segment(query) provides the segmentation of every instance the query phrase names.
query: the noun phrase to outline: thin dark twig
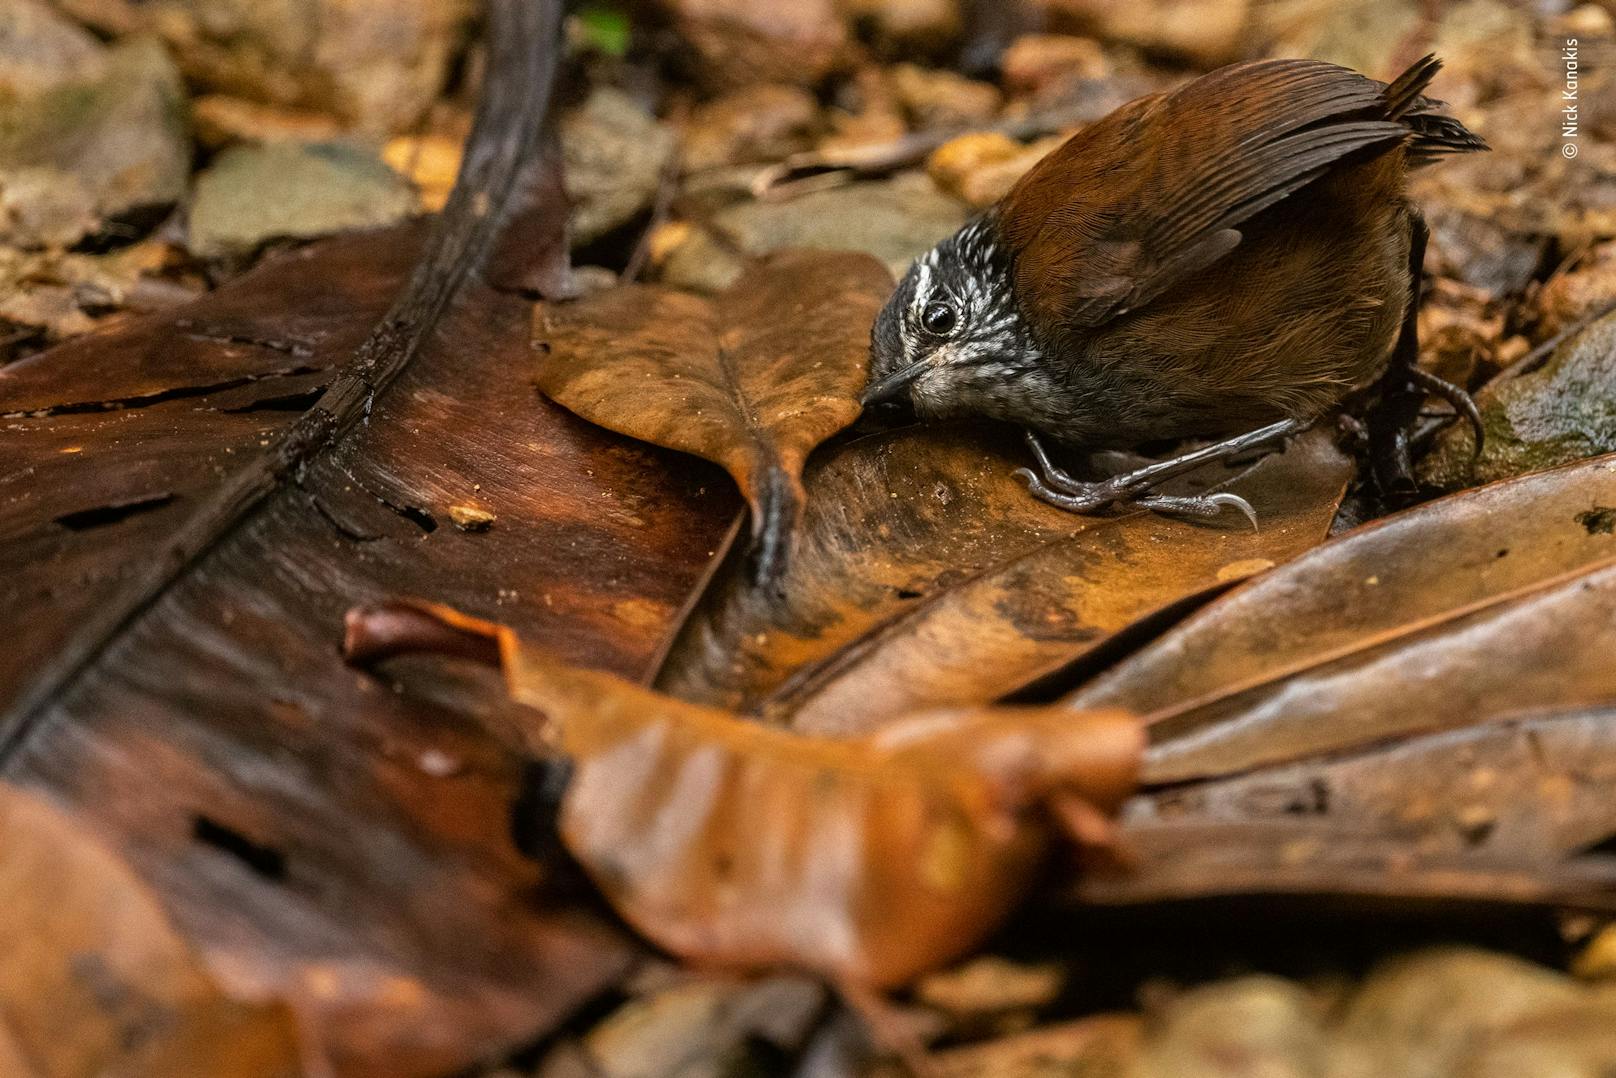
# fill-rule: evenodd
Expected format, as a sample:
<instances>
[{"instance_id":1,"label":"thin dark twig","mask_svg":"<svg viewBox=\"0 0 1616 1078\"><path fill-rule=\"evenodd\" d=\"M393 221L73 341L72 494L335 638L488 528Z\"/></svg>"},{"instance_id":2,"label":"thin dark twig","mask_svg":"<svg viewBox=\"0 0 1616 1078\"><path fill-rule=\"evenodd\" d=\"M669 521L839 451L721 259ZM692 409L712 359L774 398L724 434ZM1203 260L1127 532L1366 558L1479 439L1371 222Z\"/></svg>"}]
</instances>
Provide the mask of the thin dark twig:
<instances>
[{"instance_id":1,"label":"thin dark twig","mask_svg":"<svg viewBox=\"0 0 1616 1078\"><path fill-rule=\"evenodd\" d=\"M811 151L794 155L758 173L752 181L752 193L759 199L784 199L858 178L883 176L919 163L940 146L961 135L974 132L999 133L1020 141L1041 137L1094 118L1092 102L1061 105L1017 119L986 126L951 127L910 133L888 142L830 150Z\"/></svg>"},{"instance_id":2,"label":"thin dark twig","mask_svg":"<svg viewBox=\"0 0 1616 1078\"><path fill-rule=\"evenodd\" d=\"M1483 388L1491 388L1530 373L1537 368L1562 344L1580 333L1591 325L1616 311L1616 298L1592 310L1555 335L1532 349L1495 375Z\"/></svg>"},{"instance_id":3,"label":"thin dark twig","mask_svg":"<svg viewBox=\"0 0 1616 1078\"><path fill-rule=\"evenodd\" d=\"M682 147L678 147L669 157L661 171L649 219L620 277L620 283L634 283L649 263L651 246L655 233L661 225L667 221L678 193L683 167Z\"/></svg>"}]
</instances>

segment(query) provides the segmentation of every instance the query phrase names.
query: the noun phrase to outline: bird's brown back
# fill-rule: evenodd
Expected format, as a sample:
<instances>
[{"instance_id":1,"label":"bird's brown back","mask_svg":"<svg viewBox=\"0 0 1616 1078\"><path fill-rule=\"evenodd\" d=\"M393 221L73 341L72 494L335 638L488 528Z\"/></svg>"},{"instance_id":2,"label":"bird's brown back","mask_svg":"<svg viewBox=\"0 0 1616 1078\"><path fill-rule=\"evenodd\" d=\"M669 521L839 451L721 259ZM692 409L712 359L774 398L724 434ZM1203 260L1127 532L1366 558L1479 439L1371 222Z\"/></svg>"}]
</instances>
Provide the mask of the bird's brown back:
<instances>
[{"instance_id":1,"label":"bird's brown back","mask_svg":"<svg viewBox=\"0 0 1616 1078\"><path fill-rule=\"evenodd\" d=\"M1437 65L1424 60L1390 87L1346 69L1315 61L1280 60L1231 65L1170 92L1139 99L1078 133L1021 180L996 209L998 227L1012 254L1017 295L1035 324L1082 330L1139 308L1182 279L1225 257L1240 240L1239 226L1332 171L1398 149L1418 137L1408 115L1417 112L1423 124L1432 113L1418 93Z\"/></svg>"}]
</instances>

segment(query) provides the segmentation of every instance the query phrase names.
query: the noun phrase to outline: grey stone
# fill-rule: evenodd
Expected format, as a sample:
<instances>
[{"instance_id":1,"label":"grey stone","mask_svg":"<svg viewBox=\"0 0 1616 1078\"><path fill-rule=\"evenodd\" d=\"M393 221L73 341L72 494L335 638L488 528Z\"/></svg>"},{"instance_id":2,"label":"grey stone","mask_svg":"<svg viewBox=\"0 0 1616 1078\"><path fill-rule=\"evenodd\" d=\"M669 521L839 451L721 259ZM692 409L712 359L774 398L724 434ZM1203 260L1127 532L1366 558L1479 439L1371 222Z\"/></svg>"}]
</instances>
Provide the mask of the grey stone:
<instances>
[{"instance_id":1,"label":"grey stone","mask_svg":"<svg viewBox=\"0 0 1616 1078\"><path fill-rule=\"evenodd\" d=\"M408 131L439 94L474 7L470 0L81 0L54 0L54 4L82 23L114 36L146 31L160 36L173 52L188 80L205 91L226 93L267 104L303 108L336 115L354 130L375 135Z\"/></svg>"},{"instance_id":2,"label":"grey stone","mask_svg":"<svg viewBox=\"0 0 1616 1078\"><path fill-rule=\"evenodd\" d=\"M963 204L939 191L924 175L912 174L886 181L857 183L781 201L744 202L724 209L713 217L709 232L699 231L671 254L663 268L663 278L670 283L702 291L714 291L727 286L739 273L746 256L758 256L783 247L865 251L884 261L896 276L904 272L913 259L961 227L970 212Z\"/></svg>"},{"instance_id":3,"label":"grey stone","mask_svg":"<svg viewBox=\"0 0 1616 1078\"><path fill-rule=\"evenodd\" d=\"M676 147L676 135L625 93L608 87L597 88L582 105L565 115L560 125L566 190L575 203L571 221L572 242L581 245L594 240L650 209Z\"/></svg>"},{"instance_id":4,"label":"grey stone","mask_svg":"<svg viewBox=\"0 0 1616 1078\"><path fill-rule=\"evenodd\" d=\"M178 72L160 43L137 37L103 53L99 63L88 64L89 76L63 80L17 97L0 110L0 240L31 247L67 246L96 228L102 219L139 208L164 206L181 200L186 189L191 153L186 130L184 96Z\"/></svg>"},{"instance_id":5,"label":"grey stone","mask_svg":"<svg viewBox=\"0 0 1616 1078\"><path fill-rule=\"evenodd\" d=\"M1471 464L1472 436L1467 424L1453 424L1421 464L1421 479L1433 485L1450 489L1489 482L1555 466L1602 453L1616 451L1616 314L1607 315L1559 346L1537 370L1491 384L1476 396L1486 435L1482 455Z\"/></svg>"},{"instance_id":6,"label":"grey stone","mask_svg":"<svg viewBox=\"0 0 1616 1078\"><path fill-rule=\"evenodd\" d=\"M22 96L38 93L66 81L81 81L99 76L104 70L107 50L90 34L36 0L0 0L0 94Z\"/></svg>"},{"instance_id":7,"label":"grey stone","mask_svg":"<svg viewBox=\"0 0 1616 1078\"><path fill-rule=\"evenodd\" d=\"M238 146L223 152L198 179L189 219L189 247L202 258L246 255L268 240L281 237L308 237L386 225L409 215L416 207L416 195L407 181L366 150L342 144L273 143L260 146Z\"/></svg>"}]
</instances>

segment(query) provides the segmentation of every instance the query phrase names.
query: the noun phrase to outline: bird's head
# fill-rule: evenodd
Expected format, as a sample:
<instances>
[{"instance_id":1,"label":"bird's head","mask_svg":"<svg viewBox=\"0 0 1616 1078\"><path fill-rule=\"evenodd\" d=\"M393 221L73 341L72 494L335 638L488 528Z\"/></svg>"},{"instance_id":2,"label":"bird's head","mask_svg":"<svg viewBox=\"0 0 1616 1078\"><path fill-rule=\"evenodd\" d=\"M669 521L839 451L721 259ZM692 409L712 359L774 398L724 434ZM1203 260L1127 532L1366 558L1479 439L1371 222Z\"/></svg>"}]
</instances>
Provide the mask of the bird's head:
<instances>
[{"instance_id":1,"label":"bird's head","mask_svg":"<svg viewBox=\"0 0 1616 1078\"><path fill-rule=\"evenodd\" d=\"M866 405L907 400L922 419L967 414L996 414L995 400L1014 390L1017 382L1036 367L1037 352L1027 333L1011 289L1008 256L995 241L990 217L972 222L914 262L876 319L872 332L870 382L861 400Z\"/></svg>"}]
</instances>

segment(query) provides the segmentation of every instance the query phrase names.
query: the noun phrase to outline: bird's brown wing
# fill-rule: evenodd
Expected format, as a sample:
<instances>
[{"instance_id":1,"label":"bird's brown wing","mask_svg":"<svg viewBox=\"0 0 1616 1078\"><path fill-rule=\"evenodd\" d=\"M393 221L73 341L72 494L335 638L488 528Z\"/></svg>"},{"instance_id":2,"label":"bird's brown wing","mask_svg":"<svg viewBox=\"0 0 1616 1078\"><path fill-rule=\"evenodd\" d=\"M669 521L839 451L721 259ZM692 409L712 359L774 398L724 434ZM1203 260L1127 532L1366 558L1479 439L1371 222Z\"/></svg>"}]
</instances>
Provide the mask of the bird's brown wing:
<instances>
[{"instance_id":1,"label":"bird's brown wing","mask_svg":"<svg viewBox=\"0 0 1616 1078\"><path fill-rule=\"evenodd\" d=\"M1147 303L1178 280L1212 264L1240 243L1239 224L1320 176L1342 158L1366 147L1399 145L1410 129L1387 115L1384 85L1337 66L1314 61L1282 60L1239 64L1216 71L1170 94L1141 98L1085 129L1047 157L1014 187L999 207L999 226L1013 256L1017 295L1042 324L1077 329L1093 327Z\"/></svg>"}]
</instances>

